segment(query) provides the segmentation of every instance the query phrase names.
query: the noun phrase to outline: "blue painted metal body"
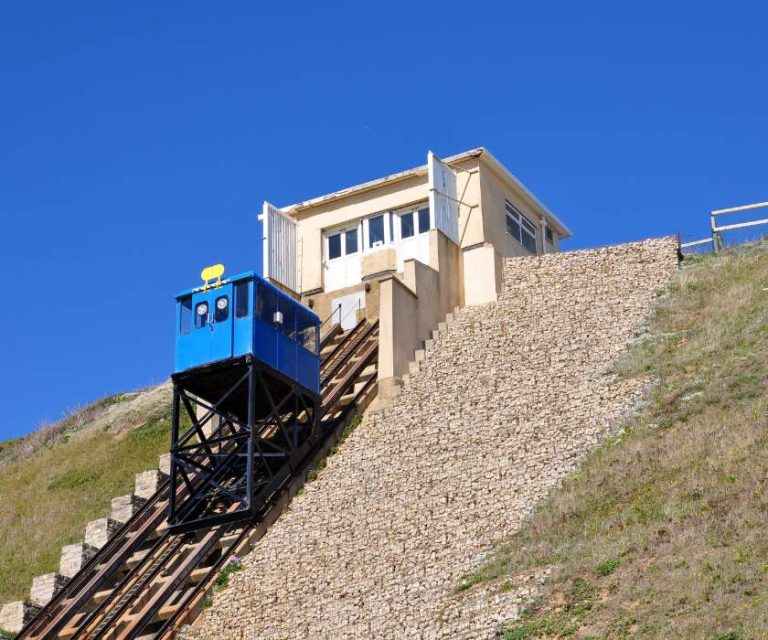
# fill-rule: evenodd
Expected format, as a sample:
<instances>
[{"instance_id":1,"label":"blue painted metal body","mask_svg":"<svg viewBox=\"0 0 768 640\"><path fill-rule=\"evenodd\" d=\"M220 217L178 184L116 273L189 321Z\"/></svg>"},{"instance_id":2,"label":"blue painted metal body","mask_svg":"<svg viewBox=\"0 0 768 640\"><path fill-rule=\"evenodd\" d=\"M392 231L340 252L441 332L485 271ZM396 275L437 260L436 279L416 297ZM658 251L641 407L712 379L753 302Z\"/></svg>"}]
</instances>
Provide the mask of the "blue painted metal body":
<instances>
[{"instance_id":1,"label":"blue painted metal body","mask_svg":"<svg viewBox=\"0 0 768 640\"><path fill-rule=\"evenodd\" d=\"M219 286L204 288L200 287L183 291L176 295L176 338L175 373L216 362L251 354L270 367L295 381L313 393L319 394L319 335L320 320L313 312L253 272L247 272L221 281Z\"/></svg>"}]
</instances>

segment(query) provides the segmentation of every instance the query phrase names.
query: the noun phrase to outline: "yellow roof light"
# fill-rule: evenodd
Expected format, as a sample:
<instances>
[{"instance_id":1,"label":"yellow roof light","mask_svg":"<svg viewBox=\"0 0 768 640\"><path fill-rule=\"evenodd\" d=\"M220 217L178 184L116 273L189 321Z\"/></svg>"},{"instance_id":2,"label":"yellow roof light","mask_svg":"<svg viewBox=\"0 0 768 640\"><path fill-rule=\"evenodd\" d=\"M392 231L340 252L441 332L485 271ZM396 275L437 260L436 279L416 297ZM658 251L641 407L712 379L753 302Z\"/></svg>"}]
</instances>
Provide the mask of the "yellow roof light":
<instances>
[{"instance_id":1,"label":"yellow roof light","mask_svg":"<svg viewBox=\"0 0 768 640\"><path fill-rule=\"evenodd\" d=\"M224 264L214 264L203 269L200 276L204 283L203 291L207 291L208 287L211 286L211 281L215 280L215 287L220 286L222 274L223 276L225 269Z\"/></svg>"}]
</instances>

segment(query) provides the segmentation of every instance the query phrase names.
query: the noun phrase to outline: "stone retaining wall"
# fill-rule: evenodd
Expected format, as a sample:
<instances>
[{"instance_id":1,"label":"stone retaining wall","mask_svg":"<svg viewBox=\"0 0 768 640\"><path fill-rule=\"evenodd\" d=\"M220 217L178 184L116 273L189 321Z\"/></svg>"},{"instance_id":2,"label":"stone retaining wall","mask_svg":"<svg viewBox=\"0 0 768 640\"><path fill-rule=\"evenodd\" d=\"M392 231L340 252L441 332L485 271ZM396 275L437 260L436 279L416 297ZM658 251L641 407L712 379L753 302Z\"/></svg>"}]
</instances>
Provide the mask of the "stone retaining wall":
<instances>
[{"instance_id":1,"label":"stone retaining wall","mask_svg":"<svg viewBox=\"0 0 768 640\"><path fill-rule=\"evenodd\" d=\"M640 397L647 383L639 380L616 381L604 372L633 336L676 268L677 240L666 238L594 250L515 259L505 262L503 293L495 304L461 309L448 327L440 331L389 410L369 414L327 466L249 554L240 570L186 635L193 638L326 639L492 639L502 623L512 619L543 578L536 574L525 577L519 590L492 595L479 590L456 593L461 578L476 569L493 545L516 531L527 516Z\"/></svg>"}]
</instances>

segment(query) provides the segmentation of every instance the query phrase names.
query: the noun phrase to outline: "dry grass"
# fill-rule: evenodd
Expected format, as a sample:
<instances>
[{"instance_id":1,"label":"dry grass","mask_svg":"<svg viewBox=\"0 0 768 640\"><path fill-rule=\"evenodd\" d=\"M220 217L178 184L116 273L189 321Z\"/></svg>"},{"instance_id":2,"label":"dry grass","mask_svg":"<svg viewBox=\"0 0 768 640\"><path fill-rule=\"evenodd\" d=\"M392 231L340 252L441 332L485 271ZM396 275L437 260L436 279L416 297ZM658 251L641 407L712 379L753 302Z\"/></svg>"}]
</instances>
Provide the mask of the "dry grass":
<instances>
[{"instance_id":1,"label":"dry grass","mask_svg":"<svg viewBox=\"0 0 768 640\"><path fill-rule=\"evenodd\" d=\"M504 639L549 638L704 638L726 640L768 637L768 399L765 394L768 360L768 243L757 243L721 254L687 261L654 317L648 337L637 343L616 370L622 376L652 375L658 379L644 407L620 435L605 443L534 516L524 529L497 552L482 570L467 579L474 583L496 581L502 589L511 575L531 567L552 566L547 594L523 619L503 632Z\"/></svg>"},{"instance_id":2,"label":"dry grass","mask_svg":"<svg viewBox=\"0 0 768 640\"><path fill-rule=\"evenodd\" d=\"M166 385L147 391L108 398L81 409L58 423L0 449L0 603L27 597L33 576L57 570L61 546L81 540L87 521L109 514L111 497L132 492L135 472L156 468L158 454L168 450L170 429L170 403Z\"/></svg>"}]
</instances>

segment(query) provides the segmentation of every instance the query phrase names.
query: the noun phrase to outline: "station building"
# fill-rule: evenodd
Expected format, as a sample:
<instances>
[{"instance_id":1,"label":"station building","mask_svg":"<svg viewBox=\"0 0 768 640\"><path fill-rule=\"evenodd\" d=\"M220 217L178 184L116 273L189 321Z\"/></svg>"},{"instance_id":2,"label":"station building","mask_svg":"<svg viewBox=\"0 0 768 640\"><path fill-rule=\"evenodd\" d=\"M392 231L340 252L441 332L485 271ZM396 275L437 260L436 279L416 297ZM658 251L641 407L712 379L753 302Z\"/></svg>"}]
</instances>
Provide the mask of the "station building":
<instances>
[{"instance_id":1,"label":"station building","mask_svg":"<svg viewBox=\"0 0 768 640\"><path fill-rule=\"evenodd\" d=\"M281 208L265 202L260 219L263 225L263 276L313 309L326 324L338 323L349 329L364 317L379 321L378 402L387 402L394 394L415 355L437 326L454 308L494 301L500 291L503 258L558 252L562 240L571 236L569 228L483 147L442 159L429 152L424 165Z\"/></svg>"}]
</instances>

